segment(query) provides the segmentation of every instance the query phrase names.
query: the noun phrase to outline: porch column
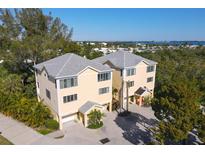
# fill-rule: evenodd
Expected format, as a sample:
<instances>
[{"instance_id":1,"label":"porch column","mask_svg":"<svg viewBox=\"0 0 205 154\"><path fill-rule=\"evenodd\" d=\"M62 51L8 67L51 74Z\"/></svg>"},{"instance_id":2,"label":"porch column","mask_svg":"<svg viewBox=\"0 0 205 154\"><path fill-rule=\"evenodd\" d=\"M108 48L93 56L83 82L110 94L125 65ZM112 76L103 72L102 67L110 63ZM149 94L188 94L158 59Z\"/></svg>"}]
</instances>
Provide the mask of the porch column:
<instances>
[{"instance_id":1,"label":"porch column","mask_svg":"<svg viewBox=\"0 0 205 154\"><path fill-rule=\"evenodd\" d=\"M87 114L84 114L84 126L87 127L88 125L88 121Z\"/></svg>"},{"instance_id":2,"label":"porch column","mask_svg":"<svg viewBox=\"0 0 205 154\"><path fill-rule=\"evenodd\" d=\"M112 112L112 102L110 102L109 105L109 112Z\"/></svg>"},{"instance_id":3,"label":"porch column","mask_svg":"<svg viewBox=\"0 0 205 154\"><path fill-rule=\"evenodd\" d=\"M139 106L143 105L142 104L142 96L140 96L139 101Z\"/></svg>"},{"instance_id":4,"label":"porch column","mask_svg":"<svg viewBox=\"0 0 205 154\"><path fill-rule=\"evenodd\" d=\"M62 120L58 115L59 128L61 131L63 129L63 125Z\"/></svg>"}]
</instances>

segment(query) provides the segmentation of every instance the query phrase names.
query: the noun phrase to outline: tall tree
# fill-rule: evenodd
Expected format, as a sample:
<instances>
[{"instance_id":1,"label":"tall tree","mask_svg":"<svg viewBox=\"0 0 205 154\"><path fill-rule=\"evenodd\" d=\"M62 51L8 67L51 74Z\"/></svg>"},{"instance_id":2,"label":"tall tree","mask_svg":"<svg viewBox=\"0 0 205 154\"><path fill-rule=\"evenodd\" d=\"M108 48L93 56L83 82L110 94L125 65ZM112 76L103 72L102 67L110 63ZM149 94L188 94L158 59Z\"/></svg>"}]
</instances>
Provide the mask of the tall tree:
<instances>
[{"instance_id":1,"label":"tall tree","mask_svg":"<svg viewBox=\"0 0 205 154\"><path fill-rule=\"evenodd\" d=\"M2 32L0 35L0 39L5 42L6 41L8 45L2 49L8 51L12 54L5 54L9 56L4 58L7 62L7 65L11 65L10 69L14 67L14 63L21 65L19 68L12 71L24 71L25 65L30 66L28 60L34 64L38 63L63 53L64 51L71 41L71 38L73 30L72 28L70 29L64 24L63 24L59 18L53 18L50 13L49 15L45 15L41 9L15 9L12 13L10 9L0 9L0 31ZM2 43L3 45L6 43ZM13 61L13 63L10 62Z\"/></svg>"},{"instance_id":2,"label":"tall tree","mask_svg":"<svg viewBox=\"0 0 205 154\"><path fill-rule=\"evenodd\" d=\"M188 133L194 129L198 118L198 113L200 112L199 107L199 96L200 96L197 88L194 82L183 78L180 79L179 74L174 80L173 78L173 82L168 85L165 85L160 88L162 88L161 92L161 96L156 99L152 105L153 109L155 112L156 117L161 120L159 127L157 131L157 135L161 141L162 143L173 144L181 143L186 140L187 140L188 136Z\"/></svg>"},{"instance_id":3,"label":"tall tree","mask_svg":"<svg viewBox=\"0 0 205 154\"><path fill-rule=\"evenodd\" d=\"M162 144L185 144L189 134L195 127L198 131L198 135L203 142L204 140L204 123L203 123L205 116L201 112L200 105L204 104L204 95L205 91L203 81L204 83L204 73L205 65L204 58L205 52L204 48L192 50L185 49L177 50L169 50L159 51L155 53L139 53L143 56L154 60L158 62L156 78L155 89L155 99L152 104L152 107L155 113L155 115L159 120L159 126L155 129L156 137Z\"/></svg>"}]
</instances>

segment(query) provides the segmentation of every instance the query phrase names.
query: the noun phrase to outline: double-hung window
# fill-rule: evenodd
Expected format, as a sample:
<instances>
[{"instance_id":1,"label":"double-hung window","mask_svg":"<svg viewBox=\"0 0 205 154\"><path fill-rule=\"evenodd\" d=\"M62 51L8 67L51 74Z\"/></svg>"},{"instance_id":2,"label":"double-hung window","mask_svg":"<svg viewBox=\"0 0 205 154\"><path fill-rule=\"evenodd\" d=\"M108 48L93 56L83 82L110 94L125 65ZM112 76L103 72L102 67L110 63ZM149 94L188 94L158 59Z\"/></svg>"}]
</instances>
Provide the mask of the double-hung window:
<instances>
[{"instance_id":1,"label":"double-hung window","mask_svg":"<svg viewBox=\"0 0 205 154\"><path fill-rule=\"evenodd\" d=\"M126 70L127 76L131 76L136 74L136 69L134 68L130 68L132 69L128 69Z\"/></svg>"},{"instance_id":2,"label":"double-hung window","mask_svg":"<svg viewBox=\"0 0 205 154\"><path fill-rule=\"evenodd\" d=\"M153 77L148 77L147 80L147 82L152 82L153 81Z\"/></svg>"},{"instance_id":3,"label":"double-hung window","mask_svg":"<svg viewBox=\"0 0 205 154\"><path fill-rule=\"evenodd\" d=\"M128 82L127 83L128 88L129 87L133 87L134 85L134 81L130 81Z\"/></svg>"},{"instance_id":4,"label":"double-hung window","mask_svg":"<svg viewBox=\"0 0 205 154\"><path fill-rule=\"evenodd\" d=\"M104 73L99 73L98 76L98 82L103 81L110 80L111 78L111 72L108 72Z\"/></svg>"},{"instance_id":5,"label":"double-hung window","mask_svg":"<svg viewBox=\"0 0 205 154\"><path fill-rule=\"evenodd\" d=\"M72 77L68 78L65 79L61 80L60 81L60 89L72 87L74 87L78 85L78 82L77 77Z\"/></svg>"},{"instance_id":6,"label":"double-hung window","mask_svg":"<svg viewBox=\"0 0 205 154\"><path fill-rule=\"evenodd\" d=\"M64 96L63 99L64 104L65 103L70 102L77 100L77 94L73 94L73 95Z\"/></svg>"},{"instance_id":7,"label":"double-hung window","mask_svg":"<svg viewBox=\"0 0 205 154\"><path fill-rule=\"evenodd\" d=\"M99 94L102 94L109 93L109 87L103 87L105 88L100 88L99 90Z\"/></svg>"}]
</instances>

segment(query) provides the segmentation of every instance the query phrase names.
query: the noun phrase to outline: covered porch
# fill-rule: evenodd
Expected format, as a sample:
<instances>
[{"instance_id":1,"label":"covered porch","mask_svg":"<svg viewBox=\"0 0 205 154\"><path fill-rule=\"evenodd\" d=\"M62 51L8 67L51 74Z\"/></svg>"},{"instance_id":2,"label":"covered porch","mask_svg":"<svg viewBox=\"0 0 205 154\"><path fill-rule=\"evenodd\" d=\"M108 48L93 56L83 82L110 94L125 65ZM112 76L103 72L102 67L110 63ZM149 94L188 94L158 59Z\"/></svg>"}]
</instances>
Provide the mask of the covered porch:
<instances>
[{"instance_id":1,"label":"covered porch","mask_svg":"<svg viewBox=\"0 0 205 154\"><path fill-rule=\"evenodd\" d=\"M102 111L106 108L105 107L95 102L89 101L86 102L86 103L79 108L78 117L78 119L82 122L85 127L89 126L88 125L88 119L89 121L88 116L88 115L91 111L96 109L97 110L101 111L99 112L104 112Z\"/></svg>"},{"instance_id":2,"label":"covered porch","mask_svg":"<svg viewBox=\"0 0 205 154\"><path fill-rule=\"evenodd\" d=\"M135 101L137 105L142 106L144 103L145 96L146 97L152 96L152 92L147 88L145 87L141 87L137 89L134 94Z\"/></svg>"}]
</instances>

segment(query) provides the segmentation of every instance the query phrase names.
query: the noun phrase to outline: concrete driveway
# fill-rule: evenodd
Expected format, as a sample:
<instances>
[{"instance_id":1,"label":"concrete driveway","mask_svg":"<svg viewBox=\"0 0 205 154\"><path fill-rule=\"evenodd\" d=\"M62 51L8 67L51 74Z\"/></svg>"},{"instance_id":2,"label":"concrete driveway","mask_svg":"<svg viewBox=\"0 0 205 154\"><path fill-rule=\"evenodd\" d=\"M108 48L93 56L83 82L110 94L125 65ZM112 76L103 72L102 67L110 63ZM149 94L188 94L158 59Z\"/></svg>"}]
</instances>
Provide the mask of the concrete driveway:
<instances>
[{"instance_id":1,"label":"concrete driveway","mask_svg":"<svg viewBox=\"0 0 205 154\"><path fill-rule=\"evenodd\" d=\"M149 143L152 139L152 134L149 129L151 127L155 125L156 121L153 112L150 108L138 107L135 105L131 105L129 110L133 113L126 117L121 117L117 116L117 112L106 112L106 117L104 117L104 125L102 128L95 130L89 129L84 127L81 123L77 123L73 122L67 123L63 131L64 137L57 139L53 138L60 132L55 132L48 135L44 136L39 139L31 143L34 144L63 144L92 145L101 144L100 140L104 138L109 138L110 142L105 144L118 145L141 144Z\"/></svg>"},{"instance_id":2,"label":"concrete driveway","mask_svg":"<svg viewBox=\"0 0 205 154\"><path fill-rule=\"evenodd\" d=\"M90 129L86 128L80 123L76 123L72 122L72 123L67 125L64 129L63 131L64 137L59 139L54 139L53 136L55 136L55 133L59 133L60 132L55 132L51 134L47 135L32 143L33 144L66 144L89 145L94 145L103 144L98 141L104 138L109 138L110 140L110 142L106 144L132 144L124 138L122 132L123 134L123 130L116 125L112 119L115 117L115 114L111 113L106 113L106 116L104 120L104 127L101 128L96 130L94 129Z\"/></svg>"},{"instance_id":3,"label":"concrete driveway","mask_svg":"<svg viewBox=\"0 0 205 154\"><path fill-rule=\"evenodd\" d=\"M85 128L81 123L71 122L65 124L64 130L54 132L45 136L40 134L31 128L27 127L22 123L0 114L0 131L4 137L11 141L14 144L32 144L36 145L61 144L69 144L86 145L90 145L103 144L99 141L102 139L107 138L111 141L105 144L118 145L141 144L149 143L152 139L152 132L148 129L156 124L156 120L152 111L151 108L139 107L135 105L129 105L129 109L132 113L125 117L120 117L116 111L112 112L106 112L103 122L104 122L104 126L101 128L96 130ZM64 136L57 139L54 137L58 136L62 136L62 133Z\"/></svg>"}]
</instances>

